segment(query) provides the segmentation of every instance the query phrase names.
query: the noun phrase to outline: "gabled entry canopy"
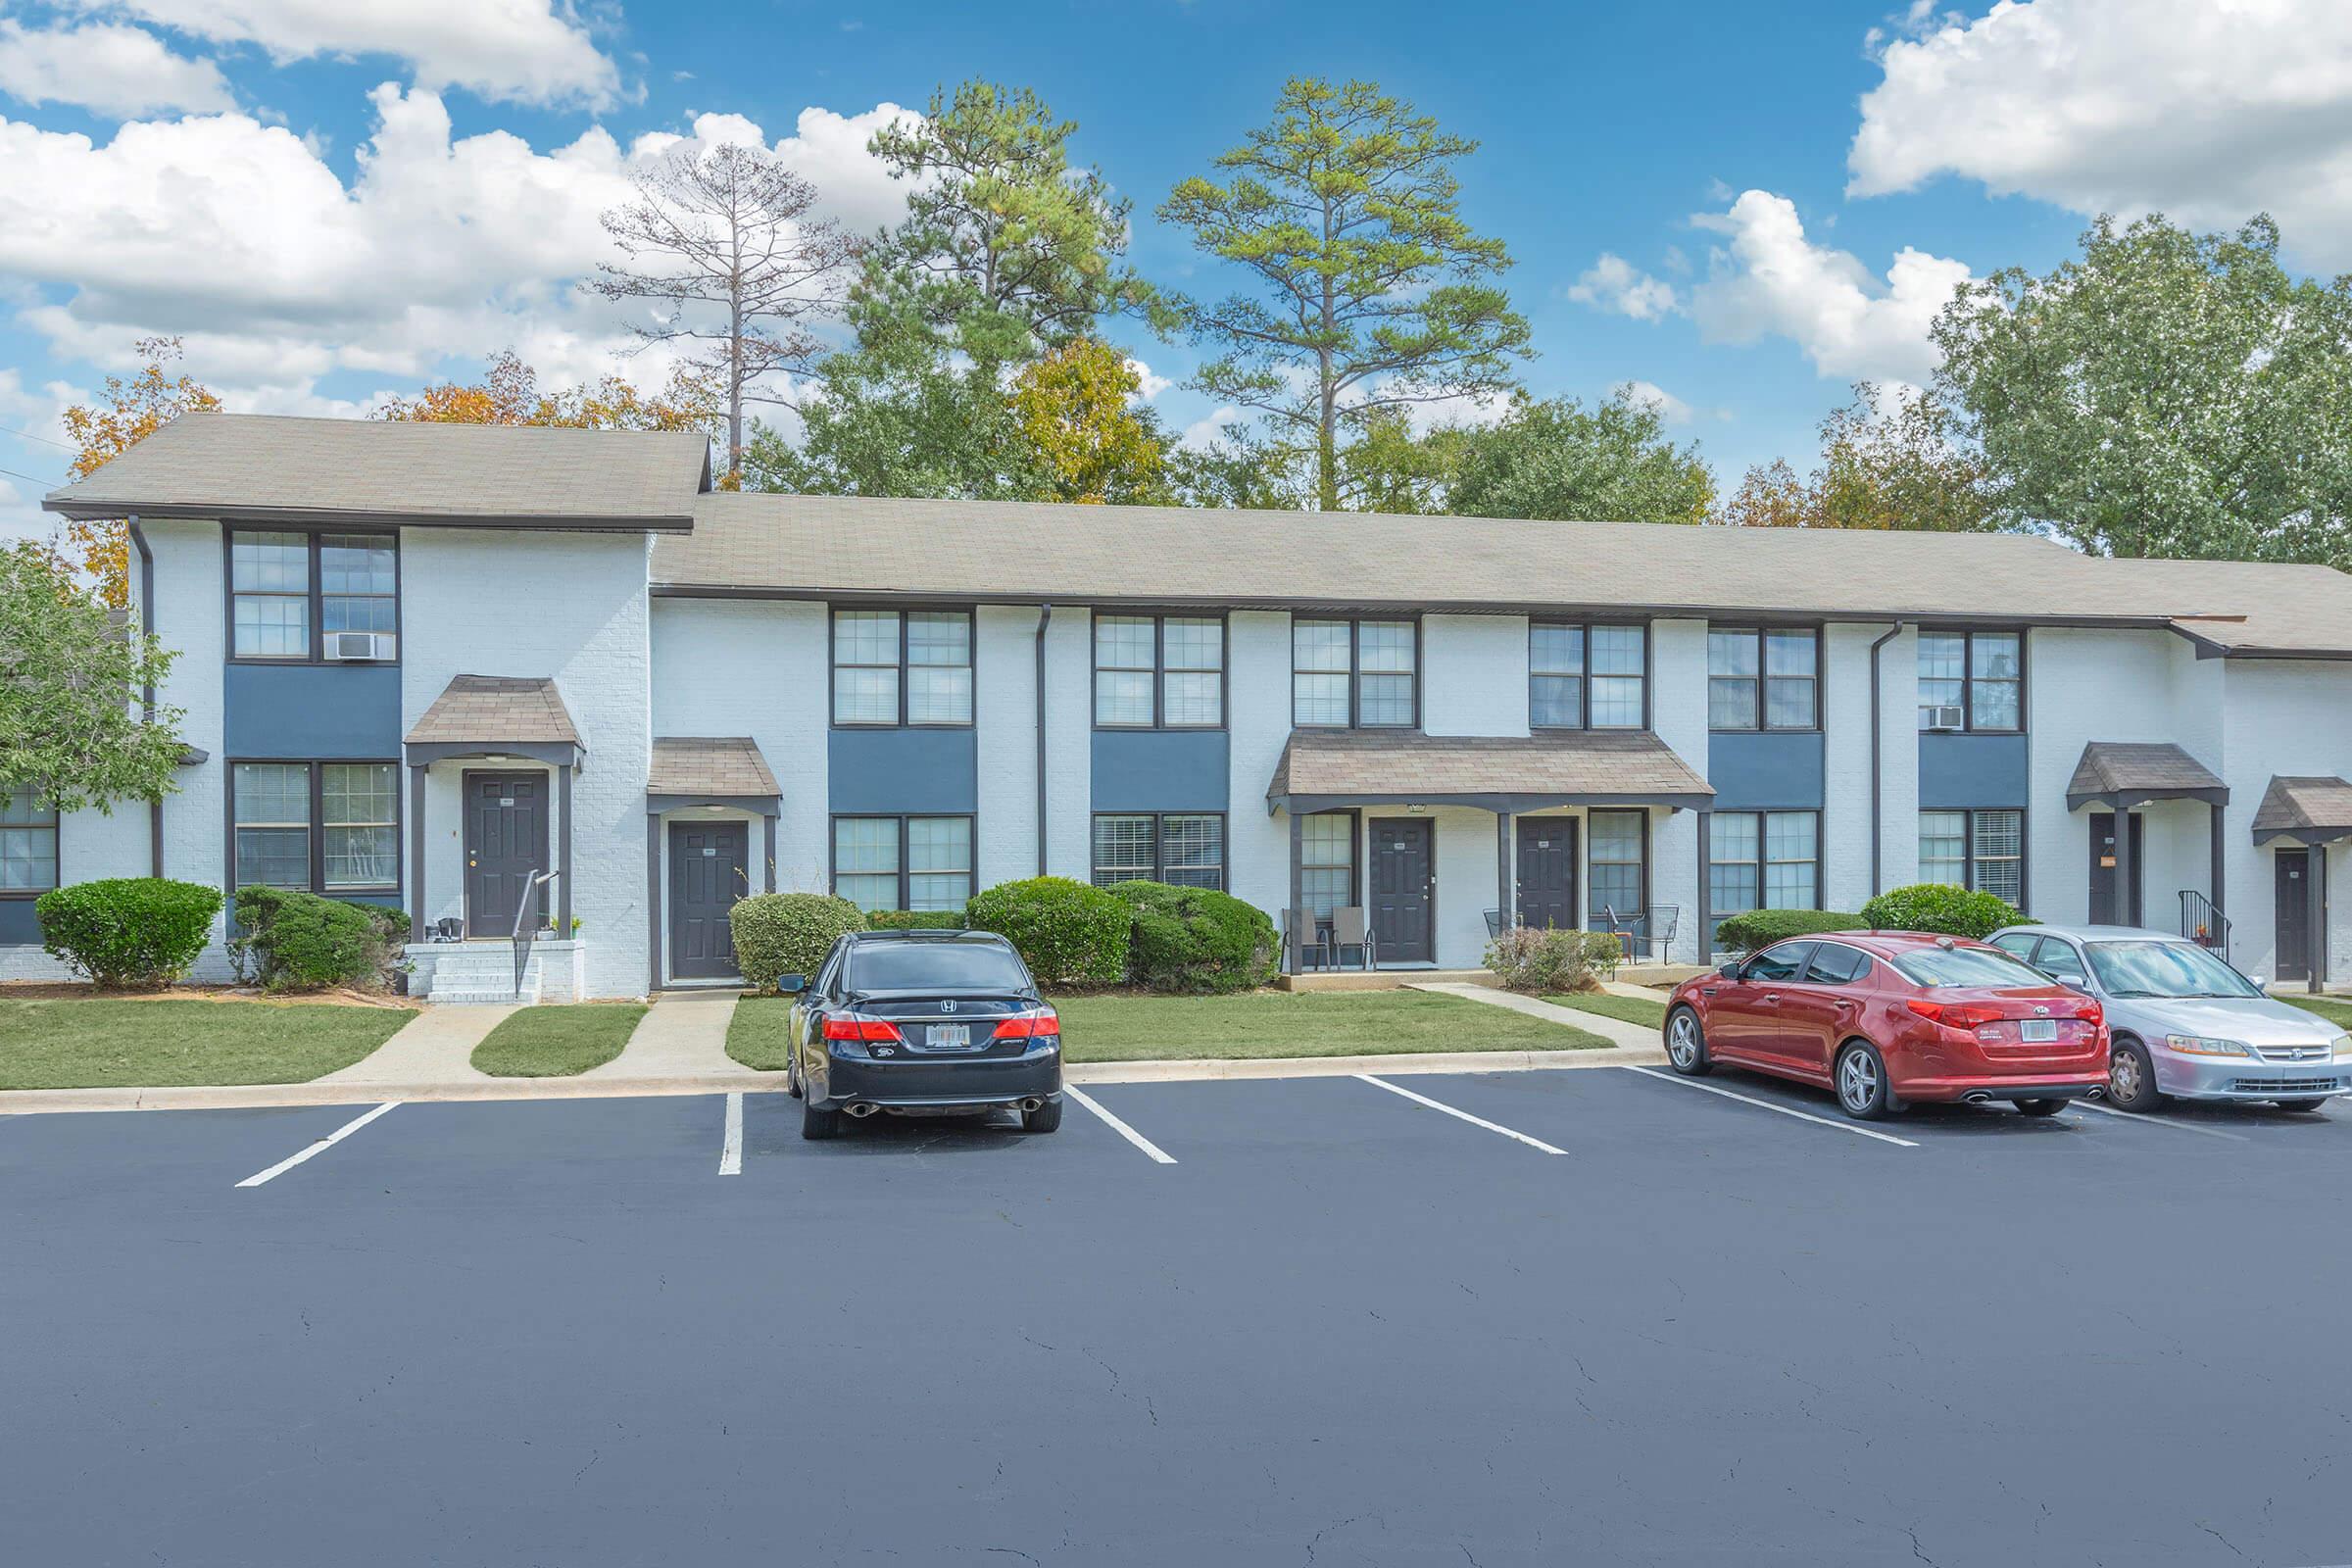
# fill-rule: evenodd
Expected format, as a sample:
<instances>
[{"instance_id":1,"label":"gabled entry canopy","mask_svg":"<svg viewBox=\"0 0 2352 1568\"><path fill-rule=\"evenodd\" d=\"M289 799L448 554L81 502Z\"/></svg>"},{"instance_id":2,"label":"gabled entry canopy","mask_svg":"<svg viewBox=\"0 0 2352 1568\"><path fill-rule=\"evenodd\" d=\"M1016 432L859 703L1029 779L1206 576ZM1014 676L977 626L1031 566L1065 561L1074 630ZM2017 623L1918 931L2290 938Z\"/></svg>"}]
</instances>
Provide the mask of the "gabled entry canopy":
<instances>
[{"instance_id":1,"label":"gabled entry canopy","mask_svg":"<svg viewBox=\"0 0 2352 1568\"><path fill-rule=\"evenodd\" d=\"M1403 730L1295 730L1274 771L1267 793L1269 811L1286 808L1295 815L1353 806L1424 804L1468 806L1496 812L1521 812L1562 806L1705 808L1715 795L1710 785L1654 734L1635 731L1556 731L1522 737L1449 737Z\"/></svg>"},{"instance_id":2,"label":"gabled entry canopy","mask_svg":"<svg viewBox=\"0 0 2352 1568\"><path fill-rule=\"evenodd\" d=\"M2352 836L2352 783L2338 776L2273 776L2252 823L2253 840L2258 846L2281 839L2304 845L2320 845Z\"/></svg>"},{"instance_id":3,"label":"gabled entry canopy","mask_svg":"<svg viewBox=\"0 0 2352 1568\"><path fill-rule=\"evenodd\" d=\"M515 756L564 766L578 766L586 750L554 679L462 674L454 676L405 738L406 759L413 766L457 758Z\"/></svg>"},{"instance_id":4,"label":"gabled entry canopy","mask_svg":"<svg viewBox=\"0 0 2352 1568\"><path fill-rule=\"evenodd\" d=\"M650 810L658 811L695 806L727 806L773 815L780 798L779 786L755 740L749 737L656 737L653 745L647 791Z\"/></svg>"},{"instance_id":5,"label":"gabled entry canopy","mask_svg":"<svg viewBox=\"0 0 2352 1568\"><path fill-rule=\"evenodd\" d=\"M2067 788L2069 811L2093 804L2120 808L2155 800L2188 799L2224 806L2230 793L2221 779L2175 743L2088 742Z\"/></svg>"}]
</instances>

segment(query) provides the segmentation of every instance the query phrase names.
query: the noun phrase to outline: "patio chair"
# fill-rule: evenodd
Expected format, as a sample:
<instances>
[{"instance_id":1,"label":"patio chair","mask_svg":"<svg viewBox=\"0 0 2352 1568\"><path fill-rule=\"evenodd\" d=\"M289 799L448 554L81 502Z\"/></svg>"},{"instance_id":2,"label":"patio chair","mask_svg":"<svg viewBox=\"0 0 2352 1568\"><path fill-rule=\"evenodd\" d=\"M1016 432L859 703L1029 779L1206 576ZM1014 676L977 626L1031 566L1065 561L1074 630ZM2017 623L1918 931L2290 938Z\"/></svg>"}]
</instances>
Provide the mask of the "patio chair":
<instances>
[{"instance_id":1,"label":"patio chair","mask_svg":"<svg viewBox=\"0 0 2352 1568\"><path fill-rule=\"evenodd\" d=\"M1282 923L1289 970L1294 974L1303 972L1308 966L1305 954L1311 949L1317 956L1314 967L1320 968L1328 965L1332 956L1331 946L1322 940L1319 927L1311 911L1285 908L1282 912Z\"/></svg>"},{"instance_id":2,"label":"patio chair","mask_svg":"<svg viewBox=\"0 0 2352 1568\"><path fill-rule=\"evenodd\" d=\"M1489 935L1491 940L1499 938L1503 930L1503 920L1502 911L1498 908L1491 908L1483 911Z\"/></svg>"},{"instance_id":3,"label":"patio chair","mask_svg":"<svg viewBox=\"0 0 2352 1568\"><path fill-rule=\"evenodd\" d=\"M1603 903L1600 911L1600 929L1615 939L1615 955L1604 961L1608 974L1612 978L1619 963L1632 960L1637 956L1637 944L1643 917L1640 911L1620 915L1611 905Z\"/></svg>"},{"instance_id":4,"label":"patio chair","mask_svg":"<svg viewBox=\"0 0 2352 1568\"><path fill-rule=\"evenodd\" d=\"M1360 906L1345 906L1334 910L1333 927L1333 959L1335 966L1343 965L1346 949L1352 947L1358 950L1359 968L1368 970L1377 966L1376 936L1369 923L1366 910Z\"/></svg>"},{"instance_id":5,"label":"patio chair","mask_svg":"<svg viewBox=\"0 0 2352 1568\"><path fill-rule=\"evenodd\" d=\"M1678 906L1657 906L1649 911L1649 925L1648 945L1653 962L1666 962L1678 928L1680 910Z\"/></svg>"}]
</instances>

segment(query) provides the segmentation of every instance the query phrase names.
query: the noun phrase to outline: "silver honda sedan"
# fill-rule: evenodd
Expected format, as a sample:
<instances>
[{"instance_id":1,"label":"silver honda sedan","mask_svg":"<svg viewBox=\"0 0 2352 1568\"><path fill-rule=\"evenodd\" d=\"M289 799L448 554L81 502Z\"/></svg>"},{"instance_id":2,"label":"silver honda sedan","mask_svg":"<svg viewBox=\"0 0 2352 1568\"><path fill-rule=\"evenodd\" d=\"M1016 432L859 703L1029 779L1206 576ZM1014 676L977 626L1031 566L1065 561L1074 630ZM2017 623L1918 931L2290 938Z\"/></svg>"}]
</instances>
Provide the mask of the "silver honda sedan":
<instances>
[{"instance_id":1,"label":"silver honda sedan","mask_svg":"<svg viewBox=\"0 0 2352 1568\"><path fill-rule=\"evenodd\" d=\"M2153 930L2115 926L2035 926L2008 927L1988 940L2064 985L2086 993L2103 1004L2112 1037L2107 1100L2122 1110L2150 1111L2168 1097L2204 1101L2273 1102L2287 1110L2317 1111L2333 1097L2352 1093L2352 1036L2319 1015L2277 1001L2209 951L2188 939Z\"/></svg>"}]
</instances>

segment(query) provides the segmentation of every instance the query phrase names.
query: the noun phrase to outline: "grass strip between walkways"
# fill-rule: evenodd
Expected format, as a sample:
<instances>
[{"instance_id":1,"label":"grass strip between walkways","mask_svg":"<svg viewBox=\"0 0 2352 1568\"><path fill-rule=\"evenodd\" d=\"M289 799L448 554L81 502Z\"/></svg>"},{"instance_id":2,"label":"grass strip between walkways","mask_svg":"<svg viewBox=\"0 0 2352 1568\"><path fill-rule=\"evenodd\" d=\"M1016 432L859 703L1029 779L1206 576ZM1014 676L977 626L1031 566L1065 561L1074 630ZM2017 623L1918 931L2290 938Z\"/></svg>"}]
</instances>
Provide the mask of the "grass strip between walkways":
<instances>
[{"instance_id":1,"label":"grass strip between walkways","mask_svg":"<svg viewBox=\"0 0 2352 1568\"><path fill-rule=\"evenodd\" d=\"M1628 1023L1653 1028L1662 1027L1666 1006L1663 1001L1605 992L1589 992L1570 994L1545 995L1542 1000L1570 1008L1593 1013Z\"/></svg>"},{"instance_id":2,"label":"grass strip between walkways","mask_svg":"<svg viewBox=\"0 0 2352 1568\"><path fill-rule=\"evenodd\" d=\"M617 1057L649 1008L640 1004L587 1003L523 1006L500 1022L472 1051L470 1060L475 1070L497 1077L562 1077L575 1075Z\"/></svg>"},{"instance_id":3,"label":"grass strip between walkways","mask_svg":"<svg viewBox=\"0 0 2352 1568\"><path fill-rule=\"evenodd\" d=\"M788 997L760 997L746 995L738 1004L730 1019L725 1048L728 1055L743 1066L761 1071L783 1071L787 1065L792 999Z\"/></svg>"},{"instance_id":4,"label":"grass strip between walkways","mask_svg":"<svg viewBox=\"0 0 2352 1568\"><path fill-rule=\"evenodd\" d=\"M0 1090L303 1083L360 1061L416 1015L403 1008L258 1001L94 1000L0 1001Z\"/></svg>"}]
</instances>

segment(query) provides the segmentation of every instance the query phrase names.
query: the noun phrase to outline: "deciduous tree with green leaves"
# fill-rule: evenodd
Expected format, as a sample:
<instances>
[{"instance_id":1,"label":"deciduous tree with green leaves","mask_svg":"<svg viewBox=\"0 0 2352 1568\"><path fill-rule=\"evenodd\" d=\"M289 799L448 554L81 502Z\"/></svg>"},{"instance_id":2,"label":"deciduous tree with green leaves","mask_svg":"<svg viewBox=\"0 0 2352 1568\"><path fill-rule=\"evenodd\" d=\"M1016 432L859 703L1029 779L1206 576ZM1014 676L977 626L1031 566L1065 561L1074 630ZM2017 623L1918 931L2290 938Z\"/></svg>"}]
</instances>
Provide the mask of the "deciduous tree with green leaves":
<instances>
[{"instance_id":1,"label":"deciduous tree with green leaves","mask_svg":"<svg viewBox=\"0 0 2352 1568\"><path fill-rule=\"evenodd\" d=\"M1957 439L1949 407L1938 395L1914 389L1883 389L1869 382L1856 382L1849 403L1827 416L1820 426L1823 458L1809 478L1800 478L1785 460L1751 467L1724 510L1724 520L1736 525L1938 531L1983 531L2000 526L1982 457L1973 444Z\"/></svg>"},{"instance_id":2,"label":"deciduous tree with green leaves","mask_svg":"<svg viewBox=\"0 0 2352 1568\"><path fill-rule=\"evenodd\" d=\"M1156 501L1164 495L1163 475L1167 442L1151 411L1133 403L1141 378L1120 352L1097 339L1073 339L1021 369L1010 398L1016 427L1047 486L1046 499L1086 503Z\"/></svg>"},{"instance_id":3,"label":"deciduous tree with green leaves","mask_svg":"<svg viewBox=\"0 0 2352 1568\"><path fill-rule=\"evenodd\" d=\"M172 792L183 746L176 734L183 710L160 706L150 713L141 708L141 691L164 680L175 656L147 638L36 544L23 543L0 552L0 792L30 788L37 802L62 813L93 808L106 811L122 800L156 801Z\"/></svg>"},{"instance_id":4,"label":"deciduous tree with green leaves","mask_svg":"<svg viewBox=\"0 0 2352 1568\"><path fill-rule=\"evenodd\" d=\"M2153 215L2121 228L2104 217L2082 236L2082 254L2041 277L2013 267L1967 285L1938 318L1934 334L1943 358L1936 384L1982 452L1991 495L2004 523L2048 525L2081 548L2102 554L2352 564L2352 278L2297 279L2279 262L2277 224L2260 216L2232 234L2194 234Z\"/></svg>"},{"instance_id":5,"label":"deciduous tree with green leaves","mask_svg":"<svg viewBox=\"0 0 2352 1568\"><path fill-rule=\"evenodd\" d=\"M1344 504L1340 448L1343 426L1391 408L1490 393L1511 384L1512 364L1529 356L1529 327L1495 280L1511 265L1502 241L1475 233L1459 214L1456 164L1477 148L1370 82L1294 78L1283 88L1272 120L1214 161L1216 175L1184 179L1157 210L1164 220L1190 229L1200 249L1254 275L1260 290L1212 303L1178 297L1162 302L1165 319L1216 354L1192 383L1214 399L1262 415L1277 438L1313 451L1317 500L1326 511Z\"/></svg>"},{"instance_id":6,"label":"deciduous tree with green leaves","mask_svg":"<svg viewBox=\"0 0 2352 1568\"><path fill-rule=\"evenodd\" d=\"M1666 434L1657 406L1622 391L1589 411L1576 400L1516 400L1504 419L1491 426L1463 428L1445 509L1456 514L1500 517L1694 523L1705 521L1715 507L1715 476L1694 443L1678 447Z\"/></svg>"}]
</instances>

